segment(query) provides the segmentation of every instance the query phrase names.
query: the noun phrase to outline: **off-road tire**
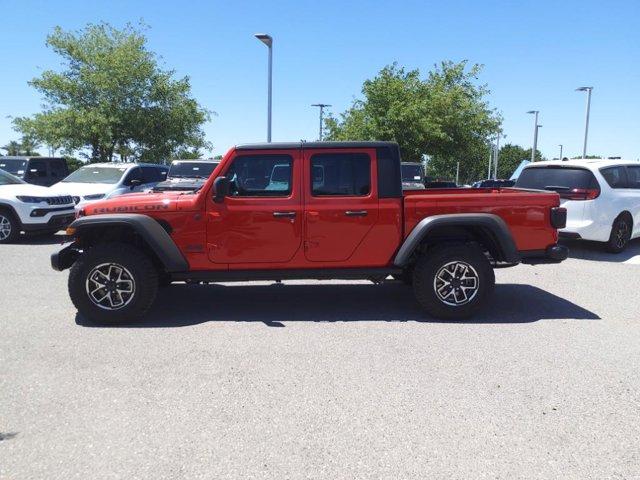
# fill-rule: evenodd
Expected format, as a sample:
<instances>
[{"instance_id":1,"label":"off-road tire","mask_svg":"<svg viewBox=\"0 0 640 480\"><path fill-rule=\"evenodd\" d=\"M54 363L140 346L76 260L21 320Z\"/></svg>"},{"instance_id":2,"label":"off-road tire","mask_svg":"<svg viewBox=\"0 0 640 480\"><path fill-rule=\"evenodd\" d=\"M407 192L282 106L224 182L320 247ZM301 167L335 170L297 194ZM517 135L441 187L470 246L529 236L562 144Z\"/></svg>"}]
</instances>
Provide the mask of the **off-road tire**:
<instances>
[{"instance_id":1,"label":"off-road tire","mask_svg":"<svg viewBox=\"0 0 640 480\"><path fill-rule=\"evenodd\" d=\"M114 242L94 246L83 253L75 262L70 270L68 285L69 294L73 303L81 315L91 322L102 324L117 324L130 322L140 319L149 310L156 296L158 288L158 273L150 258L142 251L128 244ZM116 309L106 309L99 306L90 298L89 287L89 276L95 268L105 264L112 264L123 267L131 276L133 280L133 292L128 303Z\"/></svg>"},{"instance_id":2,"label":"off-road tire","mask_svg":"<svg viewBox=\"0 0 640 480\"><path fill-rule=\"evenodd\" d=\"M495 279L494 272L488 260L480 248L473 244L453 244L433 247L419 258L413 271L413 285L415 297L430 316L441 319L452 320L468 318L477 313L486 303L495 286ZM441 297L451 290L441 290L442 280L436 280L436 276L446 277L446 270L454 268L457 263L459 270L467 272L460 281L464 281L466 290L459 289L453 293L454 297L445 301ZM476 289L472 290L468 288L473 277L475 280ZM465 296L469 296L468 302L458 304L458 299L462 300ZM459 297L457 292L462 292ZM437 288L441 293L437 293Z\"/></svg>"},{"instance_id":3,"label":"off-road tire","mask_svg":"<svg viewBox=\"0 0 640 480\"><path fill-rule=\"evenodd\" d=\"M413 281L413 274L411 270L406 270L406 269L400 274L393 274L392 277L395 280L401 282L406 285L412 285Z\"/></svg>"},{"instance_id":4,"label":"off-road tire","mask_svg":"<svg viewBox=\"0 0 640 480\"><path fill-rule=\"evenodd\" d=\"M0 209L0 228L4 227L3 232L5 233L0 232L0 244L13 243L19 238L21 229L21 223L11 211L7 209ZM7 226L10 230L8 234L5 238Z\"/></svg>"},{"instance_id":5,"label":"off-road tire","mask_svg":"<svg viewBox=\"0 0 640 480\"><path fill-rule=\"evenodd\" d=\"M611 253L621 253L627 248L632 234L632 227L633 229L632 221L629 215L624 214L617 217L612 226L610 237L606 245L606 250Z\"/></svg>"}]
</instances>

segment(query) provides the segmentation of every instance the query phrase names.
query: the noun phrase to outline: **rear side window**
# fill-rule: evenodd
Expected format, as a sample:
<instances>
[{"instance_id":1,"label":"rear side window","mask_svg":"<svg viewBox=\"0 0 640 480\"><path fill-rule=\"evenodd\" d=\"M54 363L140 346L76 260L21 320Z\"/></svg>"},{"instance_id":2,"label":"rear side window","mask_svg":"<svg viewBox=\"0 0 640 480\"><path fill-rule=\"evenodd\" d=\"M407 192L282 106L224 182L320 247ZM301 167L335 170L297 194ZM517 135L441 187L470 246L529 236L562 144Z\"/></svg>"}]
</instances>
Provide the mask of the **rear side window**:
<instances>
[{"instance_id":1,"label":"rear side window","mask_svg":"<svg viewBox=\"0 0 640 480\"><path fill-rule=\"evenodd\" d=\"M601 169L600 172L603 176L610 187L616 189L623 188L627 188L627 177L626 170L624 166L619 166L615 167L609 167Z\"/></svg>"},{"instance_id":2,"label":"rear side window","mask_svg":"<svg viewBox=\"0 0 640 480\"><path fill-rule=\"evenodd\" d=\"M143 166L142 169L143 183L157 183L166 180L168 168L158 167Z\"/></svg>"},{"instance_id":3,"label":"rear side window","mask_svg":"<svg viewBox=\"0 0 640 480\"><path fill-rule=\"evenodd\" d=\"M67 166L63 160L53 160L49 162L51 174L52 178L57 178L61 179L67 176L68 172Z\"/></svg>"},{"instance_id":4,"label":"rear side window","mask_svg":"<svg viewBox=\"0 0 640 480\"><path fill-rule=\"evenodd\" d=\"M599 188L596 178L589 170L579 168L557 167L530 167L524 169L515 184L515 187L533 189L556 191L579 189L592 189Z\"/></svg>"},{"instance_id":5,"label":"rear side window","mask_svg":"<svg viewBox=\"0 0 640 480\"><path fill-rule=\"evenodd\" d=\"M631 166L627 168L628 180L628 188L636 189L640 189L640 166Z\"/></svg>"},{"instance_id":6,"label":"rear side window","mask_svg":"<svg viewBox=\"0 0 640 480\"><path fill-rule=\"evenodd\" d=\"M369 155L362 153L328 153L326 154L316 154L311 157L311 167L314 174L311 180L312 192L313 196L367 196L371 190L371 161Z\"/></svg>"}]
</instances>

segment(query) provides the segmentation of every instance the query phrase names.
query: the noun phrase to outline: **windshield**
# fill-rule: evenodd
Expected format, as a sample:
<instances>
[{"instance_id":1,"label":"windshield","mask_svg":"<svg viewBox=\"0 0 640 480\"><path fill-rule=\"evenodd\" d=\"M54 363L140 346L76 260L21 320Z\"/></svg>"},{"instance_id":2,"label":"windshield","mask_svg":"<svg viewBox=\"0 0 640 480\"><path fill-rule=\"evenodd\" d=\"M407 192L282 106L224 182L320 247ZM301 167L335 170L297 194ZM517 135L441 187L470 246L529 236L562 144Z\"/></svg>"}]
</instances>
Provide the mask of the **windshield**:
<instances>
[{"instance_id":1,"label":"windshield","mask_svg":"<svg viewBox=\"0 0 640 480\"><path fill-rule=\"evenodd\" d=\"M402 174L402 181L407 182L423 182L423 172L422 165L418 164L401 164Z\"/></svg>"},{"instance_id":2,"label":"windshield","mask_svg":"<svg viewBox=\"0 0 640 480\"><path fill-rule=\"evenodd\" d=\"M5 185L22 184L27 183L20 179L2 170L0 170L0 185Z\"/></svg>"},{"instance_id":3,"label":"windshield","mask_svg":"<svg viewBox=\"0 0 640 480\"><path fill-rule=\"evenodd\" d=\"M127 170L127 167L108 167L88 166L84 166L74 172L61 181L67 183L97 183L114 184L118 182Z\"/></svg>"},{"instance_id":4,"label":"windshield","mask_svg":"<svg viewBox=\"0 0 640 480\"><path fill-rule=\"evenodd\" d=\"M24 175L27 167L27 160L11 159L0 159L0 169L1 169L12 174L21 176Z\"/></svg>"},{"instance_id":5,"label":"windshield","mask_svg":"<svg viewBox=\"0 0 640 480\"><path fill-rule=\"evenodd\" d=\"M530 167L523 170L515 185L516 187L525 188L556 191L578 189L582 189L597 188L597 181L590 171L582 168L550 167Z\"/></svg>"},{"instance_id":6,"label":"windshield","mask_svg":"<svg viewBox=\"0 0 640 480\"><path fill-rule=\"evenodd\" d=\"M168 178L208 178L218 164L220 162L188 162L174 161L171 166L169 171Z\"/></svg>"}]
</instances>

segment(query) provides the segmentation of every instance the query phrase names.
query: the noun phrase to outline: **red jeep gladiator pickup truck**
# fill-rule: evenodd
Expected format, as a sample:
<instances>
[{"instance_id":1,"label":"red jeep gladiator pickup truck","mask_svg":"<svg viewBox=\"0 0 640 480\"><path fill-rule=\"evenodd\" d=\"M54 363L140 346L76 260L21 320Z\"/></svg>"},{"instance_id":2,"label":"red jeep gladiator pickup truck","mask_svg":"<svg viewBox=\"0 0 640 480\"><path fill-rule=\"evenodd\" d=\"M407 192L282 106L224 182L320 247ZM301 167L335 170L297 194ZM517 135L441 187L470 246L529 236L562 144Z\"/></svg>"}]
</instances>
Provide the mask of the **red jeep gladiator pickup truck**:
<instances>
[{"instance_id":1,"label":"red jeep gladiator pickup truck","mask_svg":"<svg viewBox=\"0 0 640 480\"><path fill-rule=\"evenodd\" d=\"M377 283L391 276L412 284L418 302L434 317L453 319L471 316L485 303L495 284L493 268L526 263L557 263L567 258L568 249L557 244L557 229L564 227L567 212L559 206L558 193L512 189L448 189L402 192L399 146L391 142L300 142L242 145L231 148L199 191L130 194L84 206L67 231L74 241L51 257L52 265L57 271L71 267L68 282L70 297L81 314L93 321L107 323L130 321L143 315L151 307L159 287L175 282L188 283L296 279L369 279Z\"/></svg>"}]
</instances>

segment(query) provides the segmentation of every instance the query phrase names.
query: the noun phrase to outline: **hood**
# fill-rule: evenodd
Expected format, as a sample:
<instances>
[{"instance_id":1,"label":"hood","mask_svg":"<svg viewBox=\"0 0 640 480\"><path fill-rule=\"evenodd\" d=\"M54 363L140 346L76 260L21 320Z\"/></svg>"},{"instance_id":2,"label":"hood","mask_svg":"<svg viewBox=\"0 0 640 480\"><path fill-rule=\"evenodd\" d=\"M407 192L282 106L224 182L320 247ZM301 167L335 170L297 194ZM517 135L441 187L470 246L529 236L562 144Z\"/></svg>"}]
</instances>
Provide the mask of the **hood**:
<instances>
[{"instance_id":1,"label":"hood","mask_svg":"<svg viewBox=\"0 0 640 480\"><path fill-rule=\"evenodd\" d=\"M53 191L52 188L29 184L12 184L10 185L4 185L0 186L0 195L9 195L14 196L18 195L43 197L60 196L66 196L71 194L67 190Z\"/></svg>"},{"instance_id":2,"label":"hood","mask_svg":"<svg viewBox=\"0 0 640 480\"><path fill-rule=\"evenodd\" d=\"M133 213L150 214L154 212L172 212L177 210L177 205L180 194L176 193L133 193L119 196L109 199L92 202L82 207L86 215L117 213Z\"/></svg>"},{"instance_id":3,"label":"hood","mask_svg":"<svg viewBox=\"0 0 640 480\"><path fill-rule=\"evenodd\" d=\"M162 182L158 183L153 189L153 191L180 191L178 190L186 191L184 190L191 191L196 190L202 187L207 179L195 178L180 178L172 178Z\"/></svg>"},{"instance_id":4,"label":"hood","mask_svg":"<svg viewBox=\"0 0 640 480\"><path fill-rule=\"evenodd\" d=\"M106 194L114 190L116 184L92 183L59 182L49 187L51 191L56 193L60 192L74 196L82 196L98 194Z\"/></svg>"}]
</instances>

